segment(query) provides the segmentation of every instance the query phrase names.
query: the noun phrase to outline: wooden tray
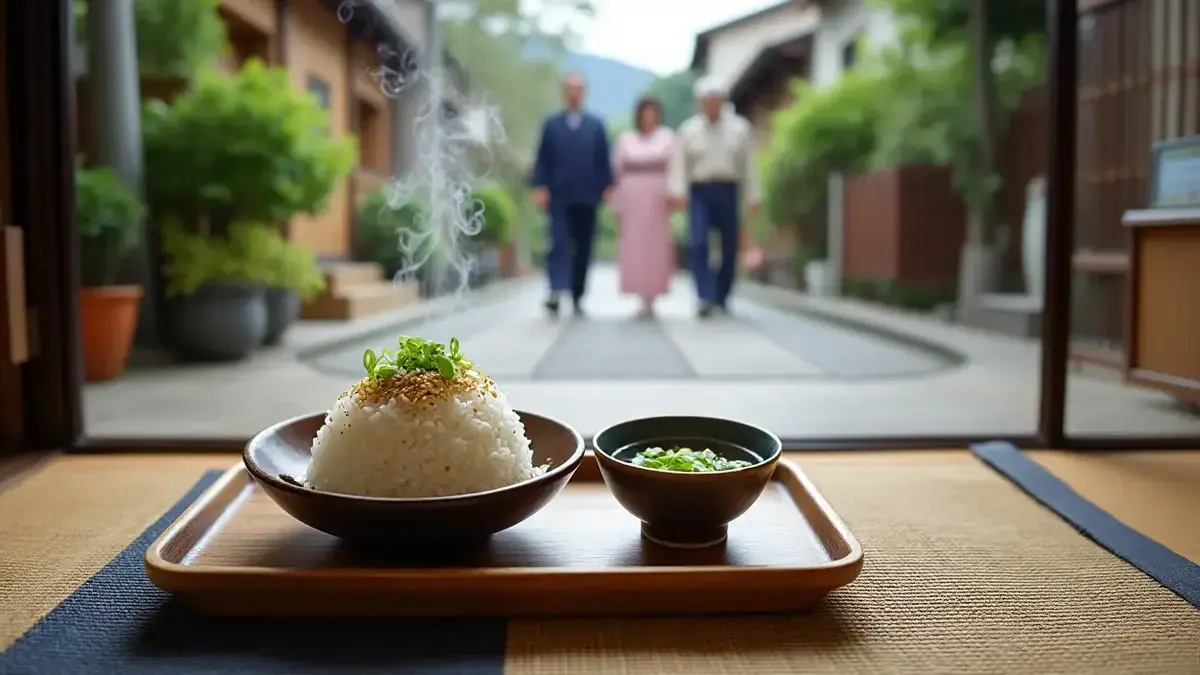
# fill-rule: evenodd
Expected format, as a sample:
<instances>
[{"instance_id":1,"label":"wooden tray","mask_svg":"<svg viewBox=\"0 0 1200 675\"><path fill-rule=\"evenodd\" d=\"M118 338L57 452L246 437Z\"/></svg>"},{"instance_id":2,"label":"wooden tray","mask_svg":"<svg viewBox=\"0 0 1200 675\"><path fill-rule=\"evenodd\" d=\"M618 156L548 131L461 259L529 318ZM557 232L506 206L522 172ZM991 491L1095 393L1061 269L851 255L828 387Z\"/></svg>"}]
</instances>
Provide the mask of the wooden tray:
<instances>
[{"instance_id":1,"label":"wooden tray","mask_svg":"<svg viewBox=\"0 0 1200 675\"><path fill-rule=\"evenodd\" d=\"M146 565L150 580L201 613L220 616L509 616L661 615L783 612L804 609L858 576L864 559L860 544L799 468L781 460L769 487L747 513L731 524L727 545L701 550L666 549L641 539L638 521L620 507L602 481L591 453L558 498L529 520L495 536L485 548L434 563L385 561L350 549L336 539L299 523L278 508L257 486L241 464L230 469L147 550Z\"/></svg>"}]
</instances>

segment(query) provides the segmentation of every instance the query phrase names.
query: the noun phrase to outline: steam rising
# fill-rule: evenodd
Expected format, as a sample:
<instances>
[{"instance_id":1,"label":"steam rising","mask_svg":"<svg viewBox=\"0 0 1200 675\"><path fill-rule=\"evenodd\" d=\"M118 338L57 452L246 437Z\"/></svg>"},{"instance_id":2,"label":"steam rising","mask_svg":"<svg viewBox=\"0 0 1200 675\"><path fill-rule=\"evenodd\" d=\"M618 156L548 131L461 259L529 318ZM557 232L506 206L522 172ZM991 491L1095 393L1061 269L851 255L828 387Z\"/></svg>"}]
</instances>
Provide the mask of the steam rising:
<instances>
[{"instance_id":1,"label":"steam rising","mask_svg":"<svg viewBox=\"0 0 1200 675\"><path fill-rule=\"evenodd\" d=\"M391 177L384 188L389 208L396 211L410 205L422 207L412 227L402 231L396 245L405 262L394 278L398 282L412 280L418 271L427 268L426 276L439 290L452 290L451 310L467 288L477 261L463 245L484 227L484 203L473 198L472 187L487 178L487 172L475 170L474 165L486 165L491 156L488 144L505 140L497 108L467 101L456 91L440 58L421 60L413 52L400 53L384 42L375 46L380 65L369 73L387 97L400 100L415 111L413 130L400 129L400 134L411 133L414 144L410 167L406 175ZM338 8L338 17L344 24L372 0L345 0ZM391 11L387 6L375 6L385 12Z\"/></svg>"}]
</instances>

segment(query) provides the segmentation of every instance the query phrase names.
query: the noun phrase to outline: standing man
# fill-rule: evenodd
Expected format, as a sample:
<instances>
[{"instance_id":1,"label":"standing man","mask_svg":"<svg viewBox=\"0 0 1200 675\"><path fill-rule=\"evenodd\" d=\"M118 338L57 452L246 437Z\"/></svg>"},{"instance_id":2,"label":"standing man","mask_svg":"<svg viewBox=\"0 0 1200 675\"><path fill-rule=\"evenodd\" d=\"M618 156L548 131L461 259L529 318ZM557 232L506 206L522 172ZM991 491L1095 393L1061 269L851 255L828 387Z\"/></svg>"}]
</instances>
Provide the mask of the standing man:
<instances>
[{"instance_id":1,"label":"standing man","mask_svg":"<svg viewBox=\"0 0 1200 675\"><path fill-rule=\"evenodd\" d=\"M569 292L575 314L582 315L581 301L584 294L596 230L597 211L602 201L607 200L614 182L607 134L603 121L581 109L586 86L581 75L570 73L562 81L564 110L549 116L543 123L532 179L533 199L538 208L550 215L550 245L546 260L551 292L544 305L551 316L557 316L562 295Z\"/></svg>"},{"instance_id":2,"label":"standing man","mask_svg":"<svg viewBox=\"0 0 1200 675\"><path fill-rule=\"evenodd\" d=\"M751 216L757 213L761 202L761 186L750 123L726 104L725 91L711 78L700 78L695 89L700 111L682 124L679 130L677 149L669 169L669 194L676 210L688 207L690 221L689 236L690 261L700 303L699 316L706 319L715 310L726 311L728 299L733 287L742 230L740 223L743 204ZM710 264L709 237L712 230L718 231L721 243L721 263L716 271Z\"/></svg>"}]
</instances>

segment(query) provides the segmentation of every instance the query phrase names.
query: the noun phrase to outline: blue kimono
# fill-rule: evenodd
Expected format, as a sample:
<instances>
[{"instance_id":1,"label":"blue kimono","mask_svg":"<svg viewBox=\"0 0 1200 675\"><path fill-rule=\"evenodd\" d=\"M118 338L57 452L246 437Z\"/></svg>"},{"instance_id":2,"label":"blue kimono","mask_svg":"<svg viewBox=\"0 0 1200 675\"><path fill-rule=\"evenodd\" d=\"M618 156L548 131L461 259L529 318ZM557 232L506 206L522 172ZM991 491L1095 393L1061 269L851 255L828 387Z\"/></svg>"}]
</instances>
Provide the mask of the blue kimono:
<instances>
[{"instance_id":1,"label":"blue kimono","mask_svg":"<svg viewBox=\"0 0 1200 675\"><path fill-rule=\"evenodd\" d=\"M584 294L596 228L597 212L605 192L614 182L607 132L602 121L596 116L583 112L578 113L577 125L569 124L568 113L564 111L550 116L544 120L532 178L533 187L546 188L549 194L550 246L546 256L546 264L552 294L569 292L576 304Z\"/></svg>"}]
</instances>

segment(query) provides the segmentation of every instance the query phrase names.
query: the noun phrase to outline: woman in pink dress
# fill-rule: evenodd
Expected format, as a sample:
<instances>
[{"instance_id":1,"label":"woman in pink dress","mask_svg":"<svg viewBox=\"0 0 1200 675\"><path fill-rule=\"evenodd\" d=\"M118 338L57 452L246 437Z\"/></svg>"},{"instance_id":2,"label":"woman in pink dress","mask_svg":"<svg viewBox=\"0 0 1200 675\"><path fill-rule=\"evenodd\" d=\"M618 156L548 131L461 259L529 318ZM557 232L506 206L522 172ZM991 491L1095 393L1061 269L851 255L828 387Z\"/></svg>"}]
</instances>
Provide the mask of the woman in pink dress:
<instances>
[{"instance_id":1,"label":"woman in pink dress","mask_svg":"<svg viewBox=\"0 0 1200 675\"><path fill-rule=\"evenodd\" d=\"M654 299L667 293L675 268L675 250L671 231L667 187L668 164L676 142L674 132L661 125L662 113L661 103L654 98L645 98L638 102L635 112L635 130L623 132L615 146L613 165L616 183L611 205L619 225L618 261L621 292L639 296L643 303L640 316L652 317Z\"/></svg>"}]
</instances>

